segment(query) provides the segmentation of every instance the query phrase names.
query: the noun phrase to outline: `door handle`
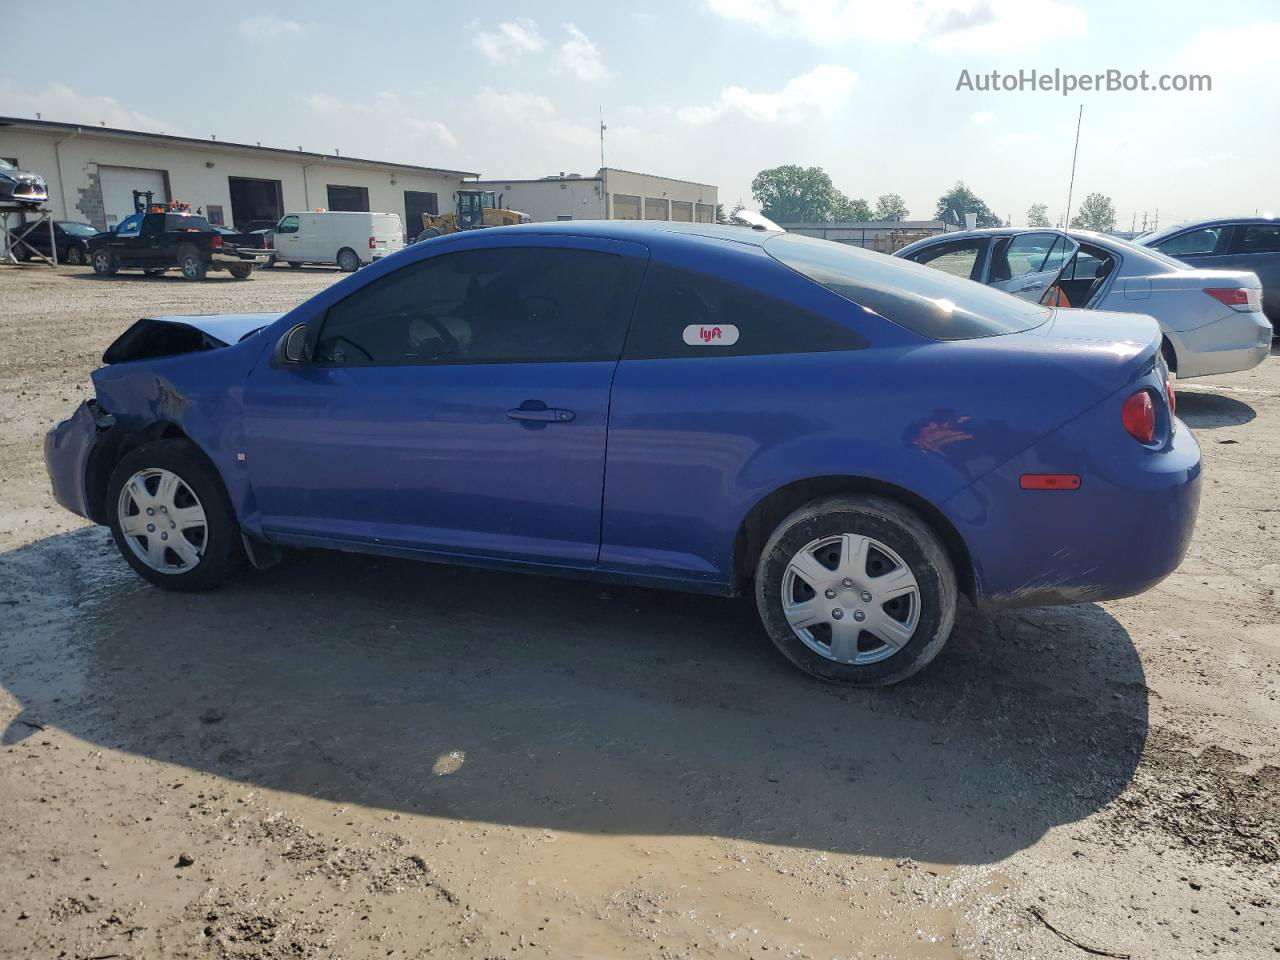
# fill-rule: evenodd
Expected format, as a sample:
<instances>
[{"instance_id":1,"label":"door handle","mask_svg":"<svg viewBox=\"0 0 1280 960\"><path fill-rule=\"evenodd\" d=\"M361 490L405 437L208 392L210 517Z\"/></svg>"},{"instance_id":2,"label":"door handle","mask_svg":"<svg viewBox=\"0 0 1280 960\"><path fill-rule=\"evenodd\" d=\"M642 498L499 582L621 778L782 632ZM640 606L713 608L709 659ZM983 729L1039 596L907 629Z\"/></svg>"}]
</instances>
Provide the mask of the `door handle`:
<instances>
[{"instance_id":1,"label":"door handle","mask_svg":"<svg viewBox=\"0 0 1280 960\"><path fill-rule=\"evenodd\" d=\"M537 401L528 401L519 408L507 410L507 416L514 420L538 423L563 422L572 421L575 417L574 411L557 408L549 408Z\"/></svg>"}]
</instances>

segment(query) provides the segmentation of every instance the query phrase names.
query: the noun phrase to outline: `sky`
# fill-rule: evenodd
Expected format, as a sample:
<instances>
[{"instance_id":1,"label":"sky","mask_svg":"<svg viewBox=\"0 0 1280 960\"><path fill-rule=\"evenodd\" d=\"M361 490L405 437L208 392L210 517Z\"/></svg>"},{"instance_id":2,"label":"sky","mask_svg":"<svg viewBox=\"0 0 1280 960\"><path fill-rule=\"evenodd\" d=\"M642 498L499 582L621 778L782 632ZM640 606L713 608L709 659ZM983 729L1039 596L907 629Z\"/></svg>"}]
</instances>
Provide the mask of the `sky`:
<instances>
[{"instance_id":1,"label":"sky","mask_svg":"<svg viewBox=\"0 0 1280 960\"><path fill-rule=\"evenodd\" d=\"M916 218L931 218L940 194L962 179L1000 216L1024 224L1030 204L1044 203L1055 220L1093 191L1112 197L1121 229L1216 215L1280 211L1280 2L1265 0L1093 2L1089 0L703 0L630 2L329 3L281 4L51 3L40 8L46 22L75 22L39 43L13 45L0 66L0 113L240 141L477 172L491 178L533 178L563 171L591 174L600 166L599 116L606 122L605 159L609 166L716 184L723 204L755 206L749 185L759 170L781 164L823 167L844 194L869 200L897 192ZM1033 70L1075 73L1208 74L1208 92L1060 92L957 89L962 77ZM1084 105L1074 186L1069 185L1078 110Z\"/></svg>"}]
</instances>

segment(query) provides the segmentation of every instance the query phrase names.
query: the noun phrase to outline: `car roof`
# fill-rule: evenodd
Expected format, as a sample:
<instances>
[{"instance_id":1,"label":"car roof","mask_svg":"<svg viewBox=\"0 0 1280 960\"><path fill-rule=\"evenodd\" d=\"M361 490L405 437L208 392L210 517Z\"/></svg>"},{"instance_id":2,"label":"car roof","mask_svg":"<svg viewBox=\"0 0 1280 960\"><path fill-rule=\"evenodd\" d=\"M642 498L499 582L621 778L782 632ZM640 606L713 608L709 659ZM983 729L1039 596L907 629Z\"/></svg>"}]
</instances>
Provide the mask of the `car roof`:
<instances>
[{"instance_id":1,"label":"car roof","mask_svg":"<svg viewBox=\"0 0 1280 960\"><path fill-rule=\"evenodd\" d=\"M1152 231L1143 235L1139 238L1143 243L1156 238L1162 239L1187 230L1234 224L1275 224L1280 223L1280 217L1251 215L1253 216L1222 217L1202 220L1185 221L1162 229Z\"/></svg>"},{"instance_id":2,"label":"car roof","mask_svg":"<svg viewBox=\"0 0 1280 960\"><path fill-rule=\"evenodd\" d=\"M761 247L770 239L781 235L778 231L763 230L744 226L664 221L600 220L579 220L535 223L485 228L484 234L515 232L649 242L686 238L709 239ZM473 230L447 235L443 239L475 234Z\"/></svg>"}]
</instances>

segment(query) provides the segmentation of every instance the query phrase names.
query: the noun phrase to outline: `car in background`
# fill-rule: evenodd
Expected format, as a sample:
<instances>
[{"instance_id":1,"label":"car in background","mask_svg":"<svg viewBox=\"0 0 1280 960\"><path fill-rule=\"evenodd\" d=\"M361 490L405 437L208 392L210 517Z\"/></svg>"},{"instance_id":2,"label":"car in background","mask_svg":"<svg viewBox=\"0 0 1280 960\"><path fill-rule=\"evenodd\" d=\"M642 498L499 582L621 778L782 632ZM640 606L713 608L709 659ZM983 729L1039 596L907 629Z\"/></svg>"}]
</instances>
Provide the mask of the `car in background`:
<instances>
[{"instance_id":1,"label":"car in background","mask_svg":"<svg viewBox=\"0 0 1280 960\"><path fill-rule=\"evenodd\" d=\"M706 224L586 221L469 230L420 243L334 284L284 315L154 316L139 319L110 346L93 378L96 394L47 435L44 453L58 502L110 528L124 560L148 582L177 591L215 588L247 563L268 567L291 545L466 565L496 584L510 571L541 572L728 596L752 595L765 632L795 666L823 680L859 685L891 684L924 667L949 638L960 592L987 606L1075 603L1132 595L1154 585L1178 566L1192 535L1199 496L1200 454L1193 433L1175 418L1156 323L1135 314L1051 309L882 254L783 232Z\"/></svg>"},{"instance_id":2,"label":"car in background","mask_svg":"<svg viewBox=\"0 0 1280 960\"><path fill-rule=\"evenodd\" d=\"M99 277L113 276L121 269L140 269L147 275L159 275L176 266L188 280L203 280L209 270L228 270L236 280L249 279L254 268L267 262L272 252L264 236L238 234L229 228L212 226L205 217L182 212L150 212L129 215L111 231L91 238L89 242L90 263Z\"/></svg>"},{"instance_id":3,"label":"car in background","mask_svg":"<svg viewBox=\"0 0 1280 960\"><path fill-rule=\"evenodd\" d=\"M247 221L237 229L239 232L248 234L253 233L273 231L278 221L277 219L256 219Z\"/></svg>"},{"instance_id":4,"label":"car in background","mask_svg":"<svg viewBox=\"0 0 1280 960\"><path fill-rule=\"evenodd\" d=\"M1253 271L1259 277L1263 288L1263 309L1275 331L1280 331L1280 217L1246 217L1209 220L1183 224L1146 234L1135 240L1137 244L1154 249L1197 268L1221 268Z\"/></svg>"},{"instance_id":5,"label":"car in background","mask_svg":"<svg viewBox=\"0 0 1280 960\"><path fill-rule=\"evenodd\" d=\"M1195 269L1154 249L1091 231L1026 228L994 228L941 234L917 241L896 251L893 255L998 288L1024 299L1066 307L1143 314L1156 318L1163 335L1162 350L1168 367L1183 379L1252 369L1269 355L1272 329L1262 310L1262 286L1256 274L1243 270Z\"/></svg>"},{"instance_id":6,"label":"car in background","mask_svg":"<svg viewBox=\"0 0 1280 960\"><path fill-rule=\"evenodd\" d=\"M48 192L46 180L37 174L22 170L6 160L0 158L0 201L10 201L26 206L37 207L48 200Z\"/></svg>"},{"instance_id":7,"label":"car in background","mask_svg":"<svg viewBox=\"0 0 1280 960\"><path fill-rule=\"evenodd\" d=\"M87 223L68 221L53 221L53 242L52 249L57 251L57 262L75 266L88 265L88 246L90 239L101 233L98 229ZM51 256L50 233L48 221L29 225L13 232L37 252L46 257ZM30 251L19 248L14 249L20 255L30 256Z\"/></svg>"},{"instance_id":8,"label":"car in background","mask_svg":"<svg viewBox=\"0 0 1280 960\"><path fill-rule=\"evenodd\" d=\"M284 262L296 269L307 263L320 264L335 264L344 272L352 272L405 247L401 221L398 214L342 211L292 212L281 218L273 232L274 260Z\"/></svg>"}]
</instances>

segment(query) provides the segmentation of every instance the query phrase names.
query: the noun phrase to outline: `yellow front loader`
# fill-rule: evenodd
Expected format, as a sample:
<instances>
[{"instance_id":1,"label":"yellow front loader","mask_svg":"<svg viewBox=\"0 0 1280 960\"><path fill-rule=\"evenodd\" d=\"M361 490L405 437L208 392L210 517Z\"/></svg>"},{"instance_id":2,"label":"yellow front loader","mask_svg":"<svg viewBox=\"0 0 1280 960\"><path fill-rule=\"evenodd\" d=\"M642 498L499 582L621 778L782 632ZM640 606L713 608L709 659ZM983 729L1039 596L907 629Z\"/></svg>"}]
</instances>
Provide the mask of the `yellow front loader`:
<instances>
[{"instance_id":1,"label":"yellow front loader","mask_svg":"<svg viewBox=\"0 0 1280 960\"><path fill-rule=\"evenodd\" d=\"M418 236L419 240L464 230L531 222L530 215L498 206L500 199L493 191L469 190L458 190L457 195L457 212L434 215L427 213L422 214L423 230Z\"/></svg>"}]
</instances>

